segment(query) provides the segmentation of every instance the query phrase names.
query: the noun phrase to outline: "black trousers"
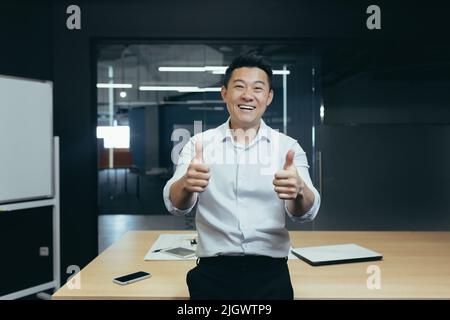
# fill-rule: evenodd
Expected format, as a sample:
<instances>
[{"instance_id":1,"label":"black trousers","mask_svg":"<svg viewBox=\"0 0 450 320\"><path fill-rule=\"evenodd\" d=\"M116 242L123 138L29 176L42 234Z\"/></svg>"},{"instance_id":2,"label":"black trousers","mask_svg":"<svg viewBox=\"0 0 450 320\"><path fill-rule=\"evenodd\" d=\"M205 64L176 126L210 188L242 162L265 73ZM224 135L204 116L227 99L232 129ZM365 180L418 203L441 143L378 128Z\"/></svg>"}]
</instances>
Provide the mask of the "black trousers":
<instances>
[{"instance_id":1,"label":"black trousers","mask_svg":"<svg viewBox=\"0 0 450 320\"><path fill-rule=\"evenodd\" d=\"M275 258L263 256L218 256L220 257L200 258L197 262L197 266L188 272L186 279L190 295L191 300L259 300L263 299L276 300L293 300L293 290L290 278L287 262L287 258Z\"/></svg>"}]
</instances>

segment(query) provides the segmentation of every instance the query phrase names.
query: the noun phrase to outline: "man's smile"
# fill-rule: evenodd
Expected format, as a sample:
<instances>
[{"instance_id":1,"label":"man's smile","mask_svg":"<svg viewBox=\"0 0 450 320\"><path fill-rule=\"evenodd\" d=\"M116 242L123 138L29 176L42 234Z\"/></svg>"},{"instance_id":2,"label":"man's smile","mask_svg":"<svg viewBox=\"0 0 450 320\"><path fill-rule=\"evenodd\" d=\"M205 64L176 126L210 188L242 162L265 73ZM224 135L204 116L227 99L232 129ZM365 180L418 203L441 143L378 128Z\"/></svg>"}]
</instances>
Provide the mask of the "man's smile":
<instances>
[{"instance_id":1,"label":"man's smile","mask_svg":"<svg viewBox=\"0 0 450 320\"><path fill-rule=\"evenodd\" d=\"M242 104L240 104L239 103L238 108L241 110L245 112L251 111L255 109L256 107L254 106Z\"/></svg>"}]
</instances>

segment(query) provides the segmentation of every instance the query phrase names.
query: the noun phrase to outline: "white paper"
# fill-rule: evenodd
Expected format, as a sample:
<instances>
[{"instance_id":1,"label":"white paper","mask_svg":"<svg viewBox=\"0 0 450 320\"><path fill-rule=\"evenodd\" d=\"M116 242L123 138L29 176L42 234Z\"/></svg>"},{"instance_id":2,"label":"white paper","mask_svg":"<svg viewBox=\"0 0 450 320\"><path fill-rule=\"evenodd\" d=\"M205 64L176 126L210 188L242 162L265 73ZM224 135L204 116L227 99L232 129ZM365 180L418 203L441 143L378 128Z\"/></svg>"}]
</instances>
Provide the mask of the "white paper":
<instances>
[{"instance_id":1,"label":"white paper","mask_svg":"<svg viewBox=\"0 0 450 320\"><path fill-rule=\"evenodd\" d=\"M161 234L149 250L145 256L144 260L196 260L197 258L195 255L192 257L184 259L166 253L162 251L156 252L152 252L160 249L168 249L178 247L183 247L187 249L196 250L197 245L191 245L191 240L196 239L197 241L197 233L191 233L189 234Z\"/></svg>"}]
</instances>

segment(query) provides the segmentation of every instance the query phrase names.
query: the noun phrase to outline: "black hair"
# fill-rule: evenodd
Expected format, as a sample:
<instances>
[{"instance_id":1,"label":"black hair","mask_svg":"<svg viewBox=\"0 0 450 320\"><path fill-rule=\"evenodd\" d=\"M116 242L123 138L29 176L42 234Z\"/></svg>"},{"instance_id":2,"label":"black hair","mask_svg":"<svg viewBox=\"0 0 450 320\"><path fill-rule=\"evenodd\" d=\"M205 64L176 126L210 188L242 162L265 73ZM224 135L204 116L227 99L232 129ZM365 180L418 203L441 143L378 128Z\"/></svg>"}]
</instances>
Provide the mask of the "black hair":
<instances>
[{"instance_id":1,"label":"black hair","mask_svg":"<svg viewBox=\"0 0 450 320\"><path fill-rule=\"evenodd\" d=\"M223 85L227 88L228 83L234 70L243 67L255 67L263 70L267 74L269 83L269 88L272 89L272 78L273 74L271 65L266 59L266 58L260 55L255 52L249 52L238 56L234 59L226 70L225 75L223 81Z\"/></svg>"}]
</instances>

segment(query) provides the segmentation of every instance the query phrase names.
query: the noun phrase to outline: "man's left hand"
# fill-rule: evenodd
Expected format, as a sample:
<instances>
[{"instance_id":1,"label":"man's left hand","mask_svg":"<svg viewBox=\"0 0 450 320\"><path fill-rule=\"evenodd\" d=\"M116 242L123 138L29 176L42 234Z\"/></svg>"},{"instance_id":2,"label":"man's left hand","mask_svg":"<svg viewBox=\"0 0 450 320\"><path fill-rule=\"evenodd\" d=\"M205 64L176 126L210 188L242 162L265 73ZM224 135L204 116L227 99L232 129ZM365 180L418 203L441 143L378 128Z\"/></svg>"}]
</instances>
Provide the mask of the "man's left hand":
<instances>
[{"instance_id":1,"label":"man's left hand","mask_svg":"<svg viewBox=\"0 0 450 320\"><path fill-rule=\"evenodd\" d=\"M287 200L293 200L299 197L303 197L305 185L303 181L299 175L293 161L295 154L294 150L290 149L286 155L286 160L282 170L280 170L275 173L273 182L275 191L280 199Z\"/></svg>"}]
</instances>

